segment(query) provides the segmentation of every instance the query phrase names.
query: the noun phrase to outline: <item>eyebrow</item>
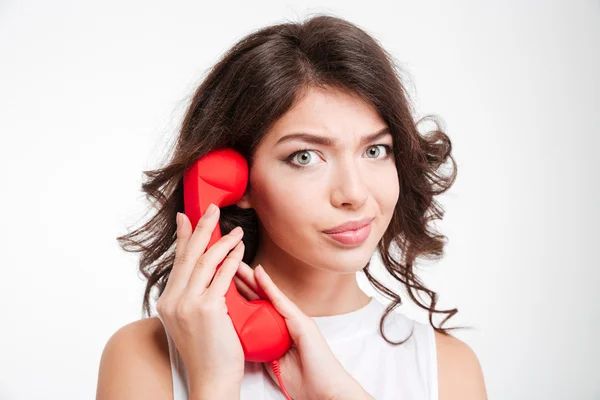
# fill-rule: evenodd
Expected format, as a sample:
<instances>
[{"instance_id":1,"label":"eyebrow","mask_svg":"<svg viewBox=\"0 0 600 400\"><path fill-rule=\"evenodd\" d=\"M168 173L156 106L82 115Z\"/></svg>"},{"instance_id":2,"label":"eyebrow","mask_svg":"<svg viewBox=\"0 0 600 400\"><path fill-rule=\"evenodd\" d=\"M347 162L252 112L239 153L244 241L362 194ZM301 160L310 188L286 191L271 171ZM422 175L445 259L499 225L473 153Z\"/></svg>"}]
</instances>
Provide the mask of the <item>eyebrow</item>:
<instances>
[{"instance_id":1,"label":"eyebrow","mask_svg":"<svg viewBox=\"0 0 600 400\"><path fill-rule=\"evenodd\" d=\"M335 146L336 143L338 143L338 139L333 139L326 137L304 133L293 133L282 137L276 142L275 146L283 142L293 140L301 140L309 143L331 147ZM363 144L369 143L390 134L389 127L386 126L382 129L372 134L362 137L360 143Z\"/></svg>"}]
</instances>

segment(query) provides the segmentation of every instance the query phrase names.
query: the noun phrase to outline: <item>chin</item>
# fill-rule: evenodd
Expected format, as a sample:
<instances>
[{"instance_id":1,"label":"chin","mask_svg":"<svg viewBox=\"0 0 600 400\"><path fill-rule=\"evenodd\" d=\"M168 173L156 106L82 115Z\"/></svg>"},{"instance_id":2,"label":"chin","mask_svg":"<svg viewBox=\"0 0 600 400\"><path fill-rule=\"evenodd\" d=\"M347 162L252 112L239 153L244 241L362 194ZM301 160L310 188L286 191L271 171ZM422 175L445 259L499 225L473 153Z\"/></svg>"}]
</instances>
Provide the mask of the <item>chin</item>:
<instances>
[{"instance_id":1,"label":"chin","mask_svg":"<svg viewBox=\"0 0 600 400\"><path fill-rule=\"evenodd\" d=\"M361 244L348 246L337 243L331 240L321 238L309 245L307 243L306 248L318 249L312 252L313 262L308 261L315 266L320 266L319 269L341 274L348 274L355 273L362 270L370 261L376 250L379 239L375 240L375 232L371 232L370 236ZM305 253L302 257L297 257L300 259L305 258L309 255ZM319 234L325 235L323 232Z\"/></svg>"},{"instance_id":2,"label":"chin","mask_svg":"<svg viewBox=\"0 0 600 400\"><path fill-rule=\"evenodd\" d=\"M326 265L326 269L336 273L345 274L355 273L363 269L371 259L374 251L368 251L365 249L360 249L359 252L348 252L348 251L332 255L333 256L324 263L322 261L320 265Z\"/></svg>"},{"instance_id":3,"label":"chin","mask_svg":"<svg viewBox=\"0 0 600 400\"><path fill-rule=\"evenodd\" d=\"M366 265L368 261L368 260L364 262L366 263L357 264L355 263L351 265L340 263L339 262L331 268L328 268L329 271L339 274L343 275L348 274L354 274L357 272L361 271Z\"/></svg>"}]
</instances>

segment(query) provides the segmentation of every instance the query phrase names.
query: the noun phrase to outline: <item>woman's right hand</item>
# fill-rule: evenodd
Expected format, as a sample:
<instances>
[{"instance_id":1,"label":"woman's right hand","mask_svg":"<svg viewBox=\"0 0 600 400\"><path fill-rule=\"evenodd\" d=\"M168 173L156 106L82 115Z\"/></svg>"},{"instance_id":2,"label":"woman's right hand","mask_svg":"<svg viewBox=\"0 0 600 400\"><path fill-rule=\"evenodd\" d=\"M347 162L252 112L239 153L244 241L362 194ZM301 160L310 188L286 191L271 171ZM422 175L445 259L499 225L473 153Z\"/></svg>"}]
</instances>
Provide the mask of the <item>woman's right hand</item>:
<instances>
[{"instance_id":1,"label":"woman's right hand","mask_svg":"<svg viewBox=\"0 0 600 400\"><path fill-rule=\"evenodd\" d=\"M156 309L176 345L186 368L191 392L203 392L209 387L213 390L235 391L240 388L244 370L244 356L242 347L229 315L224 297L241 262L244 251L244 245L242 241L243 232L239 226L220 239L206 251L209 241L219 219L220 209L212 203L205 215L202 216L193 232L190 221L185 214L180 214L177 228L176 251L174 264L164 291L157 302ZM215 275L216 268L224 259L223 263ZM214 206L214 214L209 212Z\"/></svg>"}]
</instances>

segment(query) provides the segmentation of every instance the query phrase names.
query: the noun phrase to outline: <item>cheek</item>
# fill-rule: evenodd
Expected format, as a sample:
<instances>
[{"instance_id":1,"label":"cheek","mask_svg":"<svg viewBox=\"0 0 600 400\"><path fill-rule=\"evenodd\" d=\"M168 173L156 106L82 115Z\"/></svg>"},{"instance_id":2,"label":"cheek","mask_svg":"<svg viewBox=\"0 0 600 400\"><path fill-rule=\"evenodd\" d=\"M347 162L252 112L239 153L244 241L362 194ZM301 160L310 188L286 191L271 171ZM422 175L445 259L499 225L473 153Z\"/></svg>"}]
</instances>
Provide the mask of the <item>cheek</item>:
<instances>
[{"instance_id":1,"label":"cheek","mask_svg":"<svg viewBox=\"0 0 600 400\"><path fill-rule=\"evenodd\" d=\"M303 231L310 227L310 213L315 211L312 205L317 204L316 194L321 193L314 186L285 184L285 181L264 179L264 177L275 177L274 173L253 181L252 192L254 207L263 225L273 239L280 237L284 240L288 238L301 238Z\"/></svg>"},{"instance_id":2,"label":"cheek","mask_svg":"<svg viewBox=\"0 0 600 400\"><path fill-rule=\"evenodd\" d=\"M381 214L387 219L386 224L391 220L399 198L400 182L395 168L379 176L382 178L376 182L378 182L373 188L373 192L376 193L376 200L380 208Z\"/></svg>"},{"instance_id":3,"label":"cheek","mask_svg":"<svg viewBox=\"0 0 600 400\"><path fill-rule=\"evenodd\" d=\"M399 197L400 184L399 179L395 170L394 169L394 173L390 175L389 180L388 179L389 184L385 186L384 192L385 204L387 209L393 211L398 201Z\"/></svg>"}]
</instances>

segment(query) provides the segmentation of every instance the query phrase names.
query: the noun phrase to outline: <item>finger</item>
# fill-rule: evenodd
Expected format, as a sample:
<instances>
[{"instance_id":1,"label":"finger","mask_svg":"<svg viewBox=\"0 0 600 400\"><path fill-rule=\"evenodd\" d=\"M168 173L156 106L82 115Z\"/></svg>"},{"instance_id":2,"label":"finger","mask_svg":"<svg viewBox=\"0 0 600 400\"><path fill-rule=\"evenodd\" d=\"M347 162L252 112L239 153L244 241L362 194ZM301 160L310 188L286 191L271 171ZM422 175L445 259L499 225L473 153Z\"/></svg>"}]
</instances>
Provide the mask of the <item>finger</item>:
<instances>
[{"instance_id":1,"label":"finger","mask_svg":"<svg viewBox=\"0 0 600 400\"><path fill-rule=\"evenodd\" d=\"M240 241L225 259L222 265L216 273L210 285L206 291L206 295L213 297L221 297L225 295L231 285L232 280L238 268L239 263L243 257L244 251L244 244Z\"/></svg>"},{"instance_id":2,"label":"finger","mask_svg":"<svg viewBox=\"0 0 600 400\"><path fill-rule=\"evenodd\" d=\"M177 228L176 250L174 263L165 290L170 292L181 293L187 286L191 275L198 259L205 251L211 236L218 222L218 218L220 211L215 205L216 209L212 216L207 212L200 218L194 231L188 217L183 212L181 216L181 222Z\"/></svg>"},{"instance_id":3,"label":"finger","mask_svg":"<svg viewBox=\"0 0 600 400\"><path fill-rule=\"evenodd\" d=\"M262 265L258 265L254 270L257 282L266 294L268 299L282 316L286 318L297 318L303 315L302 311L276 286L264 269Z\"/></svg>"},{"instance_id":4,"label":"finger","mask_svg":"<svg viewBox=\"0 0 600 400\"><path fill-rule=\"evenodd\" d=\"M202 294L206 290L218 269L220 269L219 265L223 263L230 251L241 242L243 231L241 229L235 229L220 239L202 255L194 267L187 286L185 290L191 295L195 295ZM237 271L238 264L236 262L235 269ZM240 235L235 233L241 231Z\"/></svg>"},{"instance_id":5,"label":"finger","mask_svg":"<svg viewBox=\"0 0 600 400\"><path fill-rule=\"evenodd\" d=\"M234 276L233 280L235 281L236 287L238 291L245 299L249 301L258 300L260 299L259 295L253 290L242 280L238 277Z\"/></svg>"},{"instance_id":6,"label":"finger","mask_svg":"<svg viewBox=\"0 0 600 400\"><path fill-rule=\"evenodd\" d=\"M264 292L260 287L256 281L254 270L247 264L243 261L241 261L237 271L236 278L241 278L240 280L256 294L262 299L268 299L267 295Z\"/></svg>"},{"instance_id":7,"label":"finger","mask_svg":"<svg viewBox=\"0 0 600 400\"><path fill-rule=\"evenodd\" d=\"M165 288L163 295L172 292L181 292L187 284L187 279L183 277L185 268L182 261L185 256L185 250L192 234L191 225L187 216L183 213L178 213L180 218L177 222L175 248L175 258Z\"/></svg>"}]
</instances>

